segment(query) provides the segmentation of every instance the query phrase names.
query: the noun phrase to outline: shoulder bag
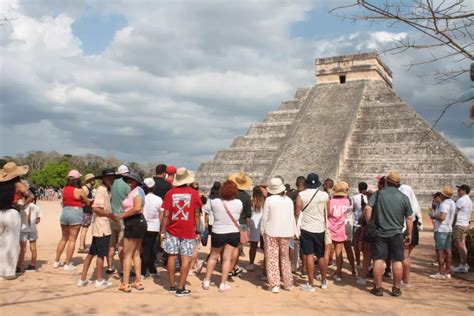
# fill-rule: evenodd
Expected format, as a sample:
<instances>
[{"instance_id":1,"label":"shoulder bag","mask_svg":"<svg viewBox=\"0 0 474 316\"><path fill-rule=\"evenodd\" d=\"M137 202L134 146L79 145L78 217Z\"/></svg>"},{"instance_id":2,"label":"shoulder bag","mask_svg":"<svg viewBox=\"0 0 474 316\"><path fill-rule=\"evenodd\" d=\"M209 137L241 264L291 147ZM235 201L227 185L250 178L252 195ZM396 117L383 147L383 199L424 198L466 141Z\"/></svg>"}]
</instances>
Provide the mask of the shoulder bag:
<instances>
[{"instance_id":1,"label":"shoulder bag","mask_svg":"<svg viewBox=\"0 0 474 316\"><path fill-rule=\"evenodd\" d=\"M378 206L378 199L380 194L380 190L377 194L371 216L365 228L365 233L364 240L367 242L374 242L377 236L377 228L375 224L375 214L377 210Z\"/></svg>"},{"instance_id":2,"label":"shoulder bag","mask_svg":"<svg viewBox=\"0 0 474 316\"><path fill-rule=\"evenodd\" d=\"M234 218L228 209L225 203L221 199L221 201L228 216L231 220L238 230L240 234L240 242L241 244L245 244L249 242L249 231L245 231L241 230L240 226Z\"/></svg>"}]
</instances>

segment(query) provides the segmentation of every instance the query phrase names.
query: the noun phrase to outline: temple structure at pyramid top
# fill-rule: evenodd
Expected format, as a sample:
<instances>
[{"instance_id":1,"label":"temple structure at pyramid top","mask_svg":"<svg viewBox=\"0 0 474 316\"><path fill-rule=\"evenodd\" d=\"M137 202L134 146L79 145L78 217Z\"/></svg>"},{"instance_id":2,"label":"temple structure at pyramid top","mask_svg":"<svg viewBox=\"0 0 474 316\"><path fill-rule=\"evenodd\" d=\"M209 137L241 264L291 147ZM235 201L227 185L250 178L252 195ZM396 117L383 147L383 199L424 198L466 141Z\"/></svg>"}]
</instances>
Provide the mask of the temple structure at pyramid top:
<instances>
[{"instance_id":1,"label":"temple structure at pyramid top","mask_svg":"<svg viewBox=\"0 0 474 316\"><path fill-rule=\"evenodd\" d=\"M218 151L212 161L204 162L197 171L197 178L202 188L207 189L216 181L224 181L231 172L245 171L252 177L255 184L266 182L272 177L278 175L283 177L287 183L293 184L297 176L315 172L322 178L347 181L352 189L356 189L359 181L375 184L375 176L387 174L391 170L399 170L403 182L412 186L424 206L431 202L431 194L445 184L457 185L463 182L474 186L474 167L471 161L456 147L438 133L407 104L396 95L392 88L392 73L376 53L359 54L316 59L316 84L311 87L297 90L294 98L283 102L275 111L268 113L262 122L251 124L245 136L236 137L229 148Z\"/></svg>"}]
</instances>

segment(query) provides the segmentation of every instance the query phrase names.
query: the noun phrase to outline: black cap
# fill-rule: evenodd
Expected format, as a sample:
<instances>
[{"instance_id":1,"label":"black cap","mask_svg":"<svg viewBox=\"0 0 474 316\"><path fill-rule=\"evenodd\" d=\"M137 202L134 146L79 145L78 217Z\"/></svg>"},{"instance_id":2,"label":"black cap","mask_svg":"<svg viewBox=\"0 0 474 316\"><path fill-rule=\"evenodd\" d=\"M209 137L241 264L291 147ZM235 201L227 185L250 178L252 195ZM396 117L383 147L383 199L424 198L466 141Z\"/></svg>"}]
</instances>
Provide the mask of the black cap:
<instances>
[{"instance_id":1,"label":"black cap","mask_svg":"<svg viewBox=\"0 0 474 316\"><path fill-rule=\"evenodd\" d=\"M437 192L433 194L432 193L432 197L437 197L441 196L441 192Z\"/></svg>"},{"instance_id":2,"label":"black cap","mask_svg":"<svg viewBox=\"0 0 474 316\"><path fill-rule=\"evenodd\" d=\"M107 168L102 170L101 175L96 176L95 179L99 179L102 180L104 177L109 176L113 176L114 178L118 178L121 176L117 174L113 168Z\"/></svg>"},{"instance_id":3,"label":"black cap","mask_svg":"<svg viewBox=\"0 0 474 316\"><path fill-rule=\"evenodd\" d=\"M463 184L461 185L457 185L456 187L460 190L462 190L468 194L470 193L470 188L467 184Z\"/></svg>"},{"instance_id":4,"label":"black cap","mask_svg":"<svg viewBox=\"0 0 474 316\"><path fill-rule=\"evenodd\" d=\"M309 173L306 178L305 183L306 188L316 189L317 188L321 186L321 183L318 175L314 173Z\"/></svg>"}]
</instances>

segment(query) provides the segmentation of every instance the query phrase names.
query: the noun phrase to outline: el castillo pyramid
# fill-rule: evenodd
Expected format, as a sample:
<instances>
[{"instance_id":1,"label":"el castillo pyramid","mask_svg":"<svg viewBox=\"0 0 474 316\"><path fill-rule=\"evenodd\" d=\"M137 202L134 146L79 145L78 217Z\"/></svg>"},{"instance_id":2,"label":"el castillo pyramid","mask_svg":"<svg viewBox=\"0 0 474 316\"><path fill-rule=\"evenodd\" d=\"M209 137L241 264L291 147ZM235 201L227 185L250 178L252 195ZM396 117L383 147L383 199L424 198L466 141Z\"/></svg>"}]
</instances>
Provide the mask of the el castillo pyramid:
<instances>
[{"instance_id":1,"label":"el castillo pyramid","mask_svg":"<svg viewBox=\"0 0 474 316\"><path fill-rule=\"evenodd\" d=\"M347 181L354 190L359 181L375 184L375 176L387 174L389 170L398 170L402 176L402 182L413 187L422 205L427 206L431 199L431 194L445 184L453 185L463 183L474 186L474 165L460 150L435 131L430 132L431 126L392 90L392 73L375 52L316 59L316 83L313 87L297 90L294 99L283 102L277 110L267 114L263 122L252 124L246 135L235 138L230 148L219 150L212 161L204 162L197 171L197 177L202 188L210 188L214 181L224 181L230 173L244 170L253 178L254 184L266 182L275 175L281 175L287 183L293 184L297 176L315 172L322 178Z\"/></svg>"}]
</instances>

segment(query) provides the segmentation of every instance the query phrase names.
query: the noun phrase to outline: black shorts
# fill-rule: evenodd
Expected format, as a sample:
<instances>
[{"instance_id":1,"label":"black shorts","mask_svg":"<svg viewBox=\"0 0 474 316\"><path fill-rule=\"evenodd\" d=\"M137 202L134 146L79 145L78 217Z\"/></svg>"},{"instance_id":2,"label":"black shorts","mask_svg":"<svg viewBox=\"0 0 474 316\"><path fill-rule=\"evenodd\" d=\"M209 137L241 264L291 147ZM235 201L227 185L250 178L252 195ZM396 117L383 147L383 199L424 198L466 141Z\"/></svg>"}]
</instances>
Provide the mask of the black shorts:
<instances>
[{"instance_id":1,"label":"black shorts","mask_svg":"<svg viewBox=\"0 0 474 316\"><path fill-rule=\"evenodd\" d=\"M93 256L101 257L105 257L108 256L109 246L111 235L100 237L93 236L92 242L90 247L89 250L89 254Z\"/></svg>"},{"instance_id":2,"label":"black shorts","mask_svg":"<svg viewBox=\"0 0 474 316\"><path fill-rule=\"evenodd\" d=\"M240 242L240 234L239 232L233 233L220 234L212 232L211 237L211 247L215 248L219 248L225 246L226 244L231 246L234 247L238 247L238 246Z\"/></svg>"},{"instance_id":3,"label":"black shorts","mask_svg":"<svg viewBox=\"0 0 474 316\"><path fill-rule=\"evenodd\" d=\"M410 244L411 246L415 246L419 245L419 233L418 220L415 220L413 223L412 235L411 244ZM407 229L404 234L405 237L407 234Z\"/></svg>"},{"instance_id":4,"label":"black shorts","mask_svg":"<svg viewBox=\"0 0 474 316\"><path fill-rule=\"evenodd\" d=\"M398 234L390 237L381 237L377 236L374 242L373 249L373 260L386 260L388 259L394 261L404 261L404 239L403 234Z\"/></svg>"},{"instance_id":5,"label":"black shorts","mask_svg":"<svg viewBox=\"0 0 474 316\"><path fill-rule=\"evenodd\" d=\"M325 249L325 232L319 233L312 233L301 229L300 242L301 251L303 255L315 255L319 258L324 257Z\"/></svg>"},{"instance_id":6,"label":"black shorts","mask_svg":"<svg viewBox=\"0 0 474 316\"><path fill-rule=\"evenodd\" d=\"M124 238L131 239L143 239L147 231L147 224L145 219L142 214L137 215L139 216L135 215L124 219Z\"/></svg>"}]
</instances>

